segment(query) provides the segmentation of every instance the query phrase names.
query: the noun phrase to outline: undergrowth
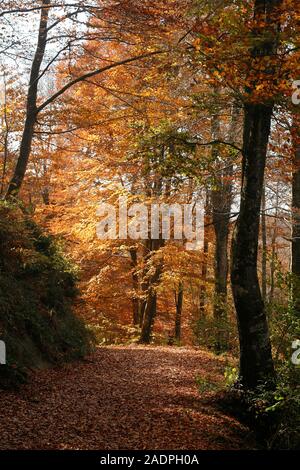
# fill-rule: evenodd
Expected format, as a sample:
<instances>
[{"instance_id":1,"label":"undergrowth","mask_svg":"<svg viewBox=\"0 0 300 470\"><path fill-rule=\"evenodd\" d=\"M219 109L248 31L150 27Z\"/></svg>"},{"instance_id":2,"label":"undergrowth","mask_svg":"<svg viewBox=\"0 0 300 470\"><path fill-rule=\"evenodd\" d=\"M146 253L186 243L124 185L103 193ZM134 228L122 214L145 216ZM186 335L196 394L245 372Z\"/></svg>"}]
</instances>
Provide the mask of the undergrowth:
<instances>
[{"instance_id":1,"label":"undergrowth","mask_svg":"<svg viewBox=\"0 0 300 470\"><path fill-rule=\"evenodd\" d=\"M68 259L63 255L60 243L51 236L43 232L39 226L20 210L18 206L1 201L0 206L0 339L6 343L6 365L0 365L0 387L5 388L16 385L26 379L27 372L30 368L46 366L80 358L87 354L92 348L92 337L81 319L74 315L71 308L72 302L77 294L76 283L77 270Z\"/></svg>"}]
</instances>

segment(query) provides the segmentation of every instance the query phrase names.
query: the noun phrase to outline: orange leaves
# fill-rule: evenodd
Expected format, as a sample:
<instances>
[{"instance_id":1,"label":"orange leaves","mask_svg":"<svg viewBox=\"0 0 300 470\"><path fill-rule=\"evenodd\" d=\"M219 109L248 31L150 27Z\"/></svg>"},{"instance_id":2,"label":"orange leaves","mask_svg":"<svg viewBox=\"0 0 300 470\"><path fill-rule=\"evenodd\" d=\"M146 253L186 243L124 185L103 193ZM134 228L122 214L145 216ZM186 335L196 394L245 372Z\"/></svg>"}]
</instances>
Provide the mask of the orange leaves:
<instances>
[{"instance_id":1,"label":"orange leaves","mask_svg":"<svg viewBox=\"0 0 300 470\"><path fill-rule=\"evenodd\" d=\"M297 74L297 52L290 54L286 50L291 48L291 44L297 41L295 34L297 27L297 14L299 7L295 1L285 2L281 11L275 12L277 16L284 15L280 37L282 42L277 54L261 55L254 58L252 54L254 47L262 47L272 32L268 30L264 20L259 15L253 23L252 8L250 4L222 6L218 9L209 11L208 18L197 23L192 43L195 50L195 62L209 74L207 81L211 86L217 85L230 88L238 95L244 94L244 89L248 88L245 98L256 102L281 99L289 93L289 80ZM257 32L255 42L253 38L253 29ZM248 94L251 88L251 96Z\"/></svg>"},{"instance_id":2,"label":"orange leaves","mask_svg":"<svg viewBox=\"0 0 300 470\"><path fill-rule=\"evenodd\" d=\"M226 449L243 449L252 447L248 437L249 432L233 419L222 414L208 396L200 397L195 381L195 376L222 384L225 360L210 353L190 348L181 348L129 346L121 347L99 348L94 355L80 363L73 363L64 367L50 370L41 370L31 376L32 383L23 387L19 394L0 391L1 405L1 433L0 448L4 450L11 449L44 449L48 450L85 449L104 450L187 449L191 450Z\"/></svg>"}]
</instances>

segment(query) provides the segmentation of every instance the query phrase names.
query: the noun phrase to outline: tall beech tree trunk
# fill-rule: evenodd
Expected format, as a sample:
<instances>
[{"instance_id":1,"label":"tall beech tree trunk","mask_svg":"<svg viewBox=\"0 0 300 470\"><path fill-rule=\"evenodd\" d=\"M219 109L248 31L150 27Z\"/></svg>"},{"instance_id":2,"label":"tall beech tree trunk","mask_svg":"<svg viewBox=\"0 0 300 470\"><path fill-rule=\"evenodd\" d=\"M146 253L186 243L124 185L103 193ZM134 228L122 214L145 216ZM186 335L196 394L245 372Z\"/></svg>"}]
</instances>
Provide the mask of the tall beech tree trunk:
<instances>
[{"instance_id":1,"label":"tall beech tree trunk","mask_svg":"<svg viewBox=\"0 0 300 470\"><path fill-rule=\"evenodd\" d=\"M131 247L129 251L130 252L132 268L132 281L133 287L135 294L132 299L133 317L133 324L136 326L140 324L141 307L141 303L139 297L138 298L139 288L139 277L137 271L138 259L137 250L135 247Z\"/></svg>"},{"instance_id":2,"label":"tall beech tree trunk","mask_svg":"<svg viewBox=\"0 0 300 470\"><path fill-rule=\"evenodd\" d=\"M4 86L3 93L4 97L3 108L3 122L4 128L3 151L3 163L1 181L0 191L0 195L2 196L4 192L6 174L7 170L8 157L9 153L8 144L9 139L10 127L8 119L7 92L7 84L6 75L4 72L3 77Z\"/></svg>"},{"instance_id":3,"label":"tall beech tree trunk","mask_svg":"<svg viewBox=\"0 0 300 470\"><path fill-rule=\"evenodd\" d=\"M275 211L274 218L274 224L272 234L271 245L271 249L270 272L270 288L269 297L268 299L269 303L272 303L274 298L275 282L276 259L276 244L278 232L278 226L277 228L278 223L279 203L279 192L280 190L279 181L277 182L276 195Z\"/></svg>"},{"instance_id":4,"label":"tall beech tree trunk","mask_svg":"<svg viewBox=\"0 0 300 470\"><path fill-rule=\"evenodd\" d=\"M227 295L228 268L229 260L228 249L230 217L232 201L232 187L233 165L228 158L220 158L221 147L217 145L212 147L212 155L213 161L220 161L221 165L219 176L215 182L216 189L212 190L211 194L212 208L212 218L215 235L215 254L214 265L215 285L214 308L214 317L217 323L217 327L215 345L216 352L221 352L227 348L227 338L224 329L224 323L227 317L227 311L226 307ZM233 142L234 140L238 119L238 109L235 104L232 109L231 125L228 134L228 142ZM212 125L212 140L217 140L221 138L220 117L216 114L213 118Z\"/></svg>"},{"instance_id":5,"label":"tall beech tree trunk","mask_svg":"<svg viewBox=\"0 0 300 470\"><path fill-rule=\"evenodd\" d=\"M272 303L274 299L275 283L275 278L276 258L276 247L277 231L276 224L273 229L272 240L271 258L270 263L270 290L268 300L269 303Z\"/></svg>"},{"instance_id":6,"label":"tall beech tree trunk","mask_svg":"<svg viewBox=\"0 0 300 470\"><path fill-rule=\"evenodd\" d=\"M266 193L265 184L263 188L261 211L262 211L261 218L261 227L262 249L262 294L264 303L267 299L267 238L266 215Z\"/></svg>"},{"instance_id":7,"label":"tall beech tree trunk","mask_svg":"<svg viewBox=\"0 0 300 470\"><path fill-rule=\"evenodd\" d=\"M140 343L149 344L151 339L152 329L154 320L156 315L157 297L156 289L163 269L163 264L161 260L160 260L154 270L154 273L150 277L148 284L148 292L147 297L144 308L142 328L140 338ZM163 240L151 240L151 250L154 254L163 244Z\"/></svg>"},{"instance_id":8,"label":"tall beech tree trunk","mask_svg":"<svg viewBox=\"0 0 300 470\"><path fill-rule=\"evenodd\" d=\"M215 181L216 188L211 191L212 211L212 217L215 236L214 271L215 282L214 297L214 317L216 324L216 337L214 341L214 350L218 353L225 349L225 338L223 338L223 326L226 316L227 283L228 271L228 247L229 225L229 213L231 204L226 199L231 196L226 193L222 176ZM213 116L212 131L212 140L220 139L220 127L219 116ZM214 162L221 161L221 165L225 164L220 158L220 146L214 145L212 149L212 157Z\"/></svg>"},{"instance_id":9,"label":"tall beech tree trunk","mask_svg":"<svg viewBox=\"0 0 300 470\"><path fill-rule=\"evenodd\" d=\"M140 339L140 343L145 344L149 344L151 339L152 329L153 324L156 313L157 299L157 295L155 289L154 291L154 286L151 286L150 291L148 295L147 302L145 307L143 324L142 326L142 330Z\"/></svg>"},{"instance_id":10,"label":"tall beech tree trunk","mask_svg":"<svg viewBox=\"0 0 300 470\"><path fill-rule=\"evenodd\" d=\"M243 177L240 212L233 240L231 281L238 321L240 345L240 374L242 382L247 388L255 388L259 383L267 378L274 378L274 372L268 328L264 305L258 279L257 262L260 209L268 138L269 138L272 108L267 106L248 103L245 107L245 121L243 155Z\"/></svg>"},{"instance_id":11,"label":"tall beech tree trunk","mask_svg":"<svg viewBox=\"0 0 300 470\"><path fill-rule=\"evenodd\" d=\"M176 309L175 322L175 339L179 344L181 340L181 321L182 317L183 297L184 293L183 284L181 281L179 284L177 295L175 292Z\"/></svg>"},{"instance_id":12,"label":"tall beech tree trunk","mask_svg":"<svg viewBox=\"0 0 300 470\"><path fill-rule=\"evenodd\" d=\"M51 4L51 0L43 0L41 12L39 29L37 47L32 64L30 76L29 85L27 96L26 115L21 142L19 155L12 179L11 180L7 192L6 197L12 196L17 196L21 187L23 181L31 151L34 129L37 117L37 95L40 71L44 56L46 47L48 30L47 29L48 24L49 8Z\"/></svg>"},{"instance_id":13,"label":"tall beech tree trunk","mask_svg":"<svg viewBox=\"0 0 300 470\"><path fill-rule=\"evenodd\" d=\"M211 222L210 207L211 207L210 200L210 193L211 192L207 191L206 196L204 214L204 232L203 255L203 260L201 264L201 283L199 295L199 316L200 320L205 317L206 309L206 303L207 291L206 286L208 267L208 260L207 260L209 248L209 226Z\"/></svg>"},{"instance_id":14,"label":"tall beech tree trunk","mask_svg":"<svg viewBox=\"0 0 300 470\"><path fill-rule=\"evenodd\" d=\"M240 379L245 388L254 389L261 383L272 383L275 379L275 375L268 327L264 304L259 284L257 265L260 213L267 149L271 126L272 112L274 107L272 99L258 104L252 97L252 92L260 82L252 82L251 87L247 89L249 98L244 105L243 159L240 213L237 221L232 248L232 264L231 273L232 287L238 322L240 347ZM278 39L278 24L275 13L276 7L280 5L280 1L255 0L255 20L258 20L253 31L253 38L256 45L252 51L253 59L266 64L266 56L270 57L276 54ZM258 80L263 83L264 77L270 78L274 72L271 66L266 66Z\"/></svg>"},{"instance_id":15,"label":"tall beech tree trunk","mask_svg":"<svg viewBox=\"0 0 300 470\"><path fill-rule=\"evenodd\" d=\"M150 276L148 271L149 269L148 263L151 257L156 256L157 252L165 244L160 228L159 239L151 239L149 234L149 239L146 241L145 246L147 253L145 257L146 267L143 278L143 284L142 289L147 290L147 294L146 299L143 303L142 308L142 321L141 328L140 343L150 344L153 325L156 314L157 298L156 288L159 283L163 268L163 262L162 258L155 262L155 266L150 266ZM149 172L149 177L145 180L146 193L148 197L153 197L158 198L163 194L167 199L170 195L170 182L168 179L164 180L161 174L155 169L154 173ZM157 163L161 164L165 161L167 147L163 144L158 150L156 155L157 159ZM149 165L149 161L145 163Z\"/></svg>"},{"instance_id":16,"label":"tall beech tree trunk","mask_svg":"<svg viewBox=\"0 0 300 470\"><path fill-rule=\"evenodd\" d=\"M141 329L143 324L144 319L144 315L147 301L146 295L149 285L149 280L147 276L147 261L149 258L151 254L151 240L144 240L143 245L143 254L142 254L144 261L145 265L141 278L141 292L143 296L140 302L140 306L139 325Z\"/></svg>"},{"instance_id":17,"label":"tall beech tree trunk","mask_svg":"<svg viewBox=\"0 0 300 470\"><path fill-rule=\"evenodd\" d=\"M217 323L216 327L215 350L219 353L226 349L226 335L224 329L224 323L227 317L227 311L226 307L227 295L228 263L228 249L229 227L229 216L225 215L226 211L229 215L231 205L227 204L222 196L225 196L222 191L215 192L212 198L214 206L213 216L215 232L215 262L214 269L215 281L214 304L214 318Z\"/></svg>"}]
</instances>

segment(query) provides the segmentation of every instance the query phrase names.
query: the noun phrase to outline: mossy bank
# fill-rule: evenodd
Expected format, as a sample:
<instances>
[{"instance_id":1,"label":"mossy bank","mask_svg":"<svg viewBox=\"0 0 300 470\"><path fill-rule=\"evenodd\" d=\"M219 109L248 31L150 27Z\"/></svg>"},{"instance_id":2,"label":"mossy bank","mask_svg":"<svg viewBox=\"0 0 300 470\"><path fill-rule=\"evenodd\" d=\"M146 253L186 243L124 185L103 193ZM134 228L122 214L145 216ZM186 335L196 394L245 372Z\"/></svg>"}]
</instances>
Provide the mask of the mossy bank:
<instances>
[{"instance_id":1,"label":"mossy bank","mask_svg":"<svg viewBox=\"0 0 300 470\"><path fill-rule=\"evenodd\" d=\"M82 320L75 316L72 310L72 303L77 294L76 283L76 270L70 261L63 255L60 245L52 236L45 234L39 226L19 208L1 201L0 206L0 340L4 341L6 346L6 365L0 365L0 388L13 386L26 379L28 368L43 367L81 358L91 351L93 341L90 333L87 329Z\"/></svg>"}]
</instances>

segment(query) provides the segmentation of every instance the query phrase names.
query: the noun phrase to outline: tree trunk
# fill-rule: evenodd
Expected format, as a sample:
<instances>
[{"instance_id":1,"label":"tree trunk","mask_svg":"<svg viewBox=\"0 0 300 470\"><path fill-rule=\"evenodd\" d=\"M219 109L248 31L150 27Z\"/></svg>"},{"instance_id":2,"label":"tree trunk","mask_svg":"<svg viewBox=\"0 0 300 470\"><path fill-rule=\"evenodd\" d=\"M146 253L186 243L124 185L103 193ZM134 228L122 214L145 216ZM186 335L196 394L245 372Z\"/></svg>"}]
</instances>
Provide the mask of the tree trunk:
<instances>
[{"instance_id":1,"label":"tree trunk","mask_svg":"<svg viewBox=\"0 0 300 470\"><path fill-rule=\"evenodd\" d=\"M148 295L147 301L144 314L144 318L141 335L140 339L140 343L147 344L149 344L151 339L152 329L153 324L156 313L157 299L156 291L155 291L153 287L152 286Z\"/></svg>"},{"instance_id":2,"label":"tree trunk","mask_svg":"<svg viewBox=\"0 0 300 470\"><path fill-rule=\"evenodd\" d=\"M140 339L140 343L148 344L150 343L153 323L156 315L157 297L156 290L163 268L163 264L162 260L159 260L155 268L153 273L147 283L148 287L148 291L147 298L144 305L143 320L141 334ZM157 240L150 240L151 254L152 256L156 252L163 246L164 242L161 238Z\"/></svg>"},{"instance_id":3,"label":"tree trunk","mask_svg":"<svg viewBox=\"0 0 300 470\"><path fill-rule=\"evenodd\" d=\"M229 231L230 217L232 201L232 188L233 162L230 163L230 158L220 158L221 146L213 146L212 155L214 162L220 161L221 167L218 173L220 176L216 179L215 184L216 189L212 190L211 194L212 208L212 217L215 236L215 251L214 268L215 284L214 307L214 317L216 321L216 338L214 346L217 354L227 349L228 340L225 328L225 323L227 319L227 311L226 304L227 300L228 260L228 251ZM231 123L228 135L228 141L233 143L235 135L238 119L238 108L234 103L232 111ZM217 140L221 138L220 117L215 114L212 124L212 140ZM225 166L224 170L221 168Z\"/></svg>"},{"instance_id":4,"label":"tree trunk","mask_svg":"<svg viewBox=\"0 0 300 470\"><path fill-rule=\"evenodd\" d=\"M49 11L49 5L51 4L51 0L43 0L43 4L44 8L41 9L41 13L37 47L32 64L28 92L27 97L26 114L24 127L21 142L19 155L12 179L11 180L7 192L6 197L17 196L20 190L25 174L31 150L34 131L37 115L37 98L39 78L41 66L44 57L47 40L47 30Z\"/></svg>"},{"instance_id":5,"label":"tree trunk","mask_svg":"<svg viewBox=\"0 0 300 470\"><path fill-rule=\"evenodd\" d=\"M150 268L150 272L154 268L154 272L149 277L149 266L148 264L152 257L164 244L161 233L159 239L150 239L146 240L144 245L146 253L144 257L146 266L144 270L142 285L143 292L147 291L147 295L141 306L141 330L140 343L149 344L151 340L152 328L156 314L157 300L156 288L158 284L163 268L163 262L160 258L156 266ZM163 189L163 178L159 172L153 171L151 179L151 172L149 175L149 162L146 162L147 166L147 172L150 177L147 177L145 182L146 192L147 196L156 198L161 196ZM159 162L165 158L165 146L162 144L162 148L158 149L157 157ZM166 182L166 192L165 196L169 196L169 184ZM149 238L151 235L149 232Z\"/></svg>"},{"instance_id":6,"label":"tree trunk","mask_svg":"<svg viewBox=\"0 0 300 470\"><path fill-rule=\"evenodd\" d=\"M145 240L143 246L143 255L145 266L143 270L141 284L141 290L143 297L140 303L140 311L139 324L140 328L142 328L144 320L145 311L147 302L147 293L149 286L149 280L147 274L147 262L149 259L151 255L151 248L152 244L150 238L149 240Z\"/></svg>"},{"instance_id":7,"label":"tree trunk","mask_svg":"<svg viewBox=\"0 0 300 470\"><path fill-rule=\"evenodd\" d=\"M132 281L133 287L135 294L132 299L133 315L133 324L136 326L140 324L140 300L137 296L139 292L139 278L137 272L137 266L138 262L137 255L137 249L135 248L131 248L130 251L131 260L132 268Z\"/></svg>"},{"instance_id":8,"label":"tree trunk","mask_svg":"<svg viewBox=\"0 0 300 470\"><path fill-rule=\"evenodd\" d=\"M210 195L208 191L207 192L206 197L204 219L204 232L203 255L203 259L201 269L201 283L199 297L199 319L204 318L206 311L206 302L207 292L206 286L208 267L208 260L207 260L209 248L209 225L211 220L210 211Z\"/></svg>"},{"instance_id":9,"label":"tree trunk","mask_svg":"<svg viewBox=\"0 0 300 470\"><path fill-rule=\"evenodd\" d=\"M154 319L156 315L157 298L156 289L162 270L162 264L160 263L155 269L155 271L150 280L147 298L144 309L143 321L140 339L140 343L149 344L151 339L152 330Z\"/></svg>"},{"instance_id":10,"label":"tree trunk","mask_svg":"<svg viewBox=\"0 0 300 470\"><path fill-rule=\"evenodd\" d=\"M184 291L182 282L180 282L179 285L178 291L178 295L176 295L176 306L175 327L175 338L178 343L179 344L181 340L181 320L182 316L183 298Z\"/></svg>"},{"instance_id":11,"label":"tree trunk","mask_svg":"<svg viewBox=\"0 0 300 470\"><path fill-rule=\"evenodd\" d=\"M226 217L223 218L222 215L218 214L214 211L215 243L215 264L214 269L215 281L214 304L214 318L216 322L216 335L214 347L216 352L219 353L227 349L227 342L226 333L224 330L225 323L227 318L227 307L226 309L227 296L228 260L228 249L229 227L229 221L226 221ZM218 196L221 196L220 192Z\"/></svg>"},{"instance_id":12,"label":"tree trunk","mask_svg":"<svg viewBox=\"0 0 300 470\"><path fill-rule=\"evenodd\" d=\"M46 205L50 205L50 196L49 189L50 188L46 187L42 189L41 194L43 202Z\"/></svg>"},{"instance_id":13,"label":"tree trunk","mask_svg":"<svg viewBox=\"0 0 300 470\"><path fill-rule=\"evenodd\" d=\"M262 204L261 208L262 212L261 217L261 226L262 246L262 293L263 301L265 302L267 298L267 238L266 215L266 201L265 186L263 187L262 200Z\"/></svg>"},{"instance_id":14,"label":"tree trunk","mask_svg":"<svg viewBox=\"0 0 300 470\"><path fill-rule=\"evenodd\" d=\"M245 111L243 157L243 176L242 180L240 213L233 239L231 276L233 293L238 320L240 347L240 374L243 385L247 388L254 388L265 380L274 378L274 372L268 328L264 305L260 289L257 271L257 259L260 211L267 147L270 131L272 110L271 106L255 104L245 104Z\"/></svg>"},{"instance_id":15,"label":"tree trunk","mask_svg":"<svg viewBox=\"0 0 300 470\"><path fill-rule=\"evenodd\" d=\"M272 384L275 380L275 375L268 327L264 304L259 284L257 269L257 261L260 213L267 149L271 126L272 113L274 105L271 99L267 102L258 103L251 99L251 95L257 84L255 81L247 91L249 98L244 104L243 167L240 211L233 240L231 277L232 287L238 322L240 347L240 379L243 386L249 389L255 389L260 384L267 383ZM253 33L253 38L258 45L253 48L252 55L255 60L262 58L262 63L266 63L265 57L276 53L278 40L278 24L275 18L275 7L279 5L280 1L271 1L255 0L255 19L259 20L263 18L267 25L260 26L260 20ZM262 73L268 78L275 72L266 66ZM260 80L264 80L263 74ZM266 34L267 29L270 34Z\"/></svg>"},{"instance_id":16,"label":"tree trunk","mask_svg":"<svg viewBox=\"0 0 300 470\"><path fill-rule=\"evenodd\" d=\"M276 251L277 231L278 233L277 226L277 221L279 210L279 193L280 189L279 186L279 182L277 182L276 195L276 199L274 219L274 223L272 235L271 245L271 249L270 272L270 288L269 297L268 299L269 303L272 303L274 298L275 285L275 281L276 259Z\"/></svg>"},{"instance_id":17,"label":"tree trunk","mask_svg":"<svg viewBox=\"0 0 300 470\"><path fill-rule=\"evenodd\" d=\"M4 108L3 114L4 134L4 155L2 173L1 186L0 195L2 196L4 192L5 182L6 173L7 169L8 157L8 143L10 128L8 119L7 104L7 89L6 76L4 72L3 76L4 86L4 104L3 102Z\"/></svg>"}]
</instances>

